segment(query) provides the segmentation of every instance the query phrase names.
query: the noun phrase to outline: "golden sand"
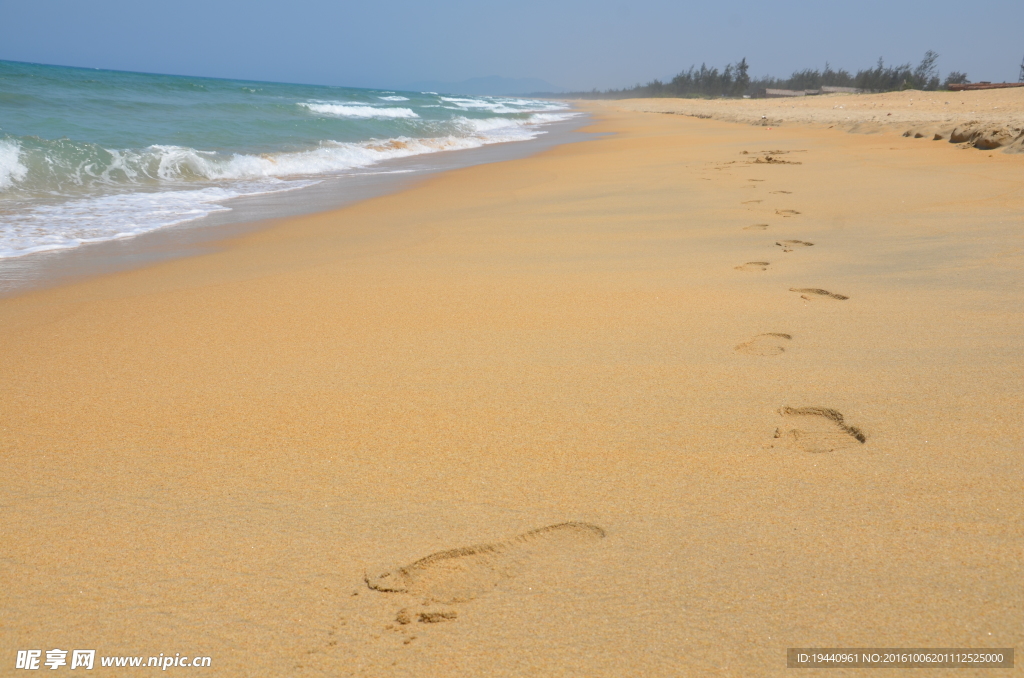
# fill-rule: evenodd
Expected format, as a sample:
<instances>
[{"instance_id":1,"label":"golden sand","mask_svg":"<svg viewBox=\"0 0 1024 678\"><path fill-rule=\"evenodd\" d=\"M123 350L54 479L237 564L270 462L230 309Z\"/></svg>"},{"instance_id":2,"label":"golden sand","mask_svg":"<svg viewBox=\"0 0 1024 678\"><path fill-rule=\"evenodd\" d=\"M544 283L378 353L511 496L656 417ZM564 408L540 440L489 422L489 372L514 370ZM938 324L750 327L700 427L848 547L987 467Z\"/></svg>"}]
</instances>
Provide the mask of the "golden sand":
<instances>
[{"instance_id":1,"label":"golden sand","mask_svg":"<svg viewBox=\"0 0 1024 678\"><path fill-rule=\"evenodd\" d=\"M772 128L626 110L630 105L600 104L592 130L612 134L525 159L444 173L403 192L334 212L278 222L212 253L0 301L0 443L4 472L0 656L6 676L18 649L96 648L98 655L205 655L217 676L575 676L784 675L787 647L1020 647L1024 641L1023 510L1024 162L1018 157L887 135L866 136L795 125Z\"/></svg>"},{"instance_id":2,"label":"golden sand","mask_svg":"<svg viewBox=\"0 0 1024 678\"><path fill-rule=\"evenodd\" d=\"M784 125L794 124L845 128L877 122L879 130L888 128L900 132L928 123L951 126L972 122L1001 125L1018 130L1024 129L1024 87L990 90L977 90L958 92L912 90L874 94L827 94L814 96L740 100L730 99L678 99L670 98L625 100L603 103L616 110L632 110L644 112L672 113L731 121Z\"/></svg>"}]
</instances>

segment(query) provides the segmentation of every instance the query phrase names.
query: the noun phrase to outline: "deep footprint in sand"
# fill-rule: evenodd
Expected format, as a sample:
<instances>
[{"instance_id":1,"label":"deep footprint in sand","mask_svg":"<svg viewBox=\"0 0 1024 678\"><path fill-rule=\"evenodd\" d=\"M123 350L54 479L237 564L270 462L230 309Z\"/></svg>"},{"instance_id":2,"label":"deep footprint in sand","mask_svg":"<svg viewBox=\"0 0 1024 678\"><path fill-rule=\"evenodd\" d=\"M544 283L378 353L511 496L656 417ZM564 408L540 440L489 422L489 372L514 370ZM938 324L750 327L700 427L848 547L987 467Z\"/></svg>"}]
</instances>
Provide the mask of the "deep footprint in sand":
<instances>
[{"instance_id":1,"label":"deep footprint in sand","mask_svg":"<svg viewBox=\"0 0 1024 678\"><path fill-rule=\"evenodd\" d=\"M743 230L765 230L770 226L767 224L752 224L752 225L744 227Z\"/></svg>"},{"instance_id":2,"label":"deep footprint in sand","mask_svg":"<svg viewBox=\"0 0 1024 678\"><path fill-rule=\"evenodd\" d=\"M394 569L374 577L366 576L364 580L370 589L387 593L403 593L419 598L425 603L450 603L470 601L492 590L504 580L514 577L529 565L532 558L592 544L606 537L604 530L594 525L580 522L567 522L533 530L501 542L459 548L432 554L405 566Z\"/></svg>"},{"instance_id":3,"label":"deep footprint in sand","mask_svg":"<svg viewBox=\"0 0 1024 678\"><path fill-rule=\"evenodd\" d=\"M795 407L783 406L778 413L787 420L786 426L775 429L775 438L802 451L812 453L823 453L852 448L865 443L867 439L865 435L859 428L846 424L843 414L834 409L819 407Z\"/></svg>"},{"instance_id":4,"label":"deep footprint in sand","mask_svg":"<svg viewBox=\"0 0 1024 678\"><path fill-rule=\"evenodd\" d=\"M783 344L792 340L792 335L784 333L763 333L756 336L747 341L740 344L735 347L735 351L751 355L765 356L776 355L783 353L785 349Z\"/></svg>"},{"instance_id":5,"label":"deep footprint in sand","mask_svg":"<svg viewBox=\"0 0 1024 678\"><path fill-rule=\"evenodd\" d=\"M800 293L802 298L806 300L811 300L815 298L823 298L839 300L848 300L849 297L841 294L829 292L830 291L818 288L789 288L791 289L788 291Z\"/></svg>"},{"instance_id":6,"label":"deep footprint in sand","mask_svg":"<svg viewBox=\"0 0 1024 678\"><path fill-rule=\"evenodd\" d=\"M733 267L737 270L744 271L763 271L767 270L771 262L755 261L753 262L747 262L739 266Z\"/></svg>"},{"instance_id":7,"label":"deep footprint in sand","mask_svg":"<svg viewBox=\"0 0 1024 678\"><path fill-rule=\"evenodd\" d=\"M801 214L801 212L794 210L788 209L782 210L776 209L776 214L785 217L789 217Z\"/></svg>"}]
</instances>

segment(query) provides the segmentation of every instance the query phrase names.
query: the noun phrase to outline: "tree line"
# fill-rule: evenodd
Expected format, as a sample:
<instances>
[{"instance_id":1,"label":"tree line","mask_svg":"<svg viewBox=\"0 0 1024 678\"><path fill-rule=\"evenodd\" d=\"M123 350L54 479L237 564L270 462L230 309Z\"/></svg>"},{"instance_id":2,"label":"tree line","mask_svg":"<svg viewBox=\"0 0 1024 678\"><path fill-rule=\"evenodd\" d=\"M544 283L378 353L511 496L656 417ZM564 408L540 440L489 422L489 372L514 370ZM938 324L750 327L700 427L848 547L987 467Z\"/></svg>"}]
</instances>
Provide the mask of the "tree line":
<instances>
[{"instance_id":1,"label":"tree line","mask_svg":"<svg viewBox=\"0 0 1024 678\"><path fill-rule=\"evenodd\" d=\"M824 70L808 69L797 71L785 79L768 76L754 79L749 76L749 65L745 57L735 64L728 64L722 70L702 64L699 69L693 66L664 83L657 79L629 88L563 94L559 96L582 98L644 98L648 97L707 98L754 96L762 95L766 89L806 90L818 90L824 87L848 87L870 92L884 92L908 89L927 90L947 89L952 84L965 84L970 82L964 72L952 71L942 80L936 65L939 55L930 49L915 68L909 63L888 67L880 57L874 68L862 69L853 74L843 69L835 70L826 62Z\"/></svg>"}]
</instances>

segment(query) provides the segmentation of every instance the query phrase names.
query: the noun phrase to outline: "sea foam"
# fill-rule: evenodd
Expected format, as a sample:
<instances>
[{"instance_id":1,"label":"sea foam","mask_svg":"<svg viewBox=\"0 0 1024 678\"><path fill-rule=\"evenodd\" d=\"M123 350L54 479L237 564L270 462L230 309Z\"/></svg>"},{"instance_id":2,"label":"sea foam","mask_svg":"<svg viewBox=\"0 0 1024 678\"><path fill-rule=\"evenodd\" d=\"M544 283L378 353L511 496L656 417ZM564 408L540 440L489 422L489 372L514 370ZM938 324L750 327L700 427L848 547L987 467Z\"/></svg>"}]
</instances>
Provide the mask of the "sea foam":
<instances>
[{"instance_id":1,"label":"sea foam","mask_svg":"<svg viewBox=\"0 0 1024 678\"><path fill-rule=\"evenodd\" d=\"M320 182L314 181L277 181L259 183L253 182L239 183L229 188L209 187L197 190L138 192L84 198L51 205L38 205L0 220L0 259L44 251L73 248L83 244L125 238L200 218L214 212L231 210L222 203L233 198L299 189Z\"/></svg>"},{"instance_id":2,"label":"sea foam","mask_svg":"<svg viewBox=\"0 0 1024 678\"><path fill-rule=\"evenodd\" d=\"M408 108L377 108L370 106L347 103L333 102L302 102L298 105L318 114L350 118L402 118L406 119L419 117L414 111Z\"/></svg>"},{"instance_id":3,"label":"sea foam","mask_svg":"<svg viewBox=\"0 0 1024 678\"><path fill-rule=\"evenodd\" d=\"M372 166L385 160L527 140L545 133L544 126L575 114L559 103L510 97L477 97L208 79L75 69L0 61L0 80L6 83L4 95L23 103L0 108L0 258L130 236L230 209L231 200L248 195L302 188L332 175L369 171Z\"/></svg>"},{"instance_id":4,"label":"sea foam","mask_svg":"<svg viewBox=\"0 0 1024 678\"><path fill-rule=\"evenodd\" d=\"M317 183L317 176L368 167L385 160L439 152L477 148L487 144L529 140L545 132L537 125L565 117L533 115L526 119L494 118L477 119L457 118L452 123L464 131L460 134L424 138L402 137L353 143L325 141L316 149L298 152L256 155L244 154L224 154L174 146L153 146L140 152L110 151L108 168L93 168L93 179L107 182L115 172L134 183L144 183L143 191L86 197L54 204L35 205L0 218L0 259L49 250L64 249L88 243L130 237L230 209L223 203L237 197L299 189ZM192 190L187 187L198 179L229 184ZM144 186L160 186L176 190L151 190ZM24 178L28 172L21 166L17 176ZM0 149L14 146L8 141Z\"/></svg>"},{"instance_id":5,"label":"sea foam","mask_svg":"<svg viewBox=\"0 0 1024 678\"><path fill-rule=\"evenodd\" d=\"M16 182L23 180L27 173L27 168L19 162L20 150L19 144L13 141L7 140L0 140L0 191L10 187Z\"/></svg>"}]
</instances>

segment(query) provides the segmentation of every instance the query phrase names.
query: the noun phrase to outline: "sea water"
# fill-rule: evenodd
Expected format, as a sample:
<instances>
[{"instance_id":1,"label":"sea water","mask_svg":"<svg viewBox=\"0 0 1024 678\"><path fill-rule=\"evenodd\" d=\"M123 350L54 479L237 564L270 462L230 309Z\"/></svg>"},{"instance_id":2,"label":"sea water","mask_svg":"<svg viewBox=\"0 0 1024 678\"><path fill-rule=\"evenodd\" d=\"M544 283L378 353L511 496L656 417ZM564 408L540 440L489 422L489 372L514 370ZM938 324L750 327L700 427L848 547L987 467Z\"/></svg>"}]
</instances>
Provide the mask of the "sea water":
<instances>
[{"instance_id":1,"label":"sea water","mask_svg":"<svg viewBox=\"0 0 1024 678\"><path fill-rule=\"evenodd\" d=\"M371 168L385 160L531 139L545 133L545 127L574 115L561 103L510 97L483 97L230 80L85 69L0 61L0 259L128 237L229 210L233 198L302 189L349 171Z\"/></svg>"}]
</instances>

